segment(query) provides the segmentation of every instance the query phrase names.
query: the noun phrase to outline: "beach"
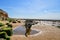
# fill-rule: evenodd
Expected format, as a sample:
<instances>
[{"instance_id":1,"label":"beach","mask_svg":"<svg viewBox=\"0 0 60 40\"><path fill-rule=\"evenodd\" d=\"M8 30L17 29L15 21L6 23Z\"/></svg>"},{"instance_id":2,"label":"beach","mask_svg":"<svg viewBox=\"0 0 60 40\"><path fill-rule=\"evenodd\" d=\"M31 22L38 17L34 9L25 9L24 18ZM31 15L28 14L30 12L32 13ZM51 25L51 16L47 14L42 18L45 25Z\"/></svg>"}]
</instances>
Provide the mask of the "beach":
<instances>
[{"instance_id":1,"label":"beach","mask_svg":"<svg viewBox=\"0 0 60 40\"><path fill-rule=\"evenodd\" d=\"M33 29L37 29L43 32L35 36L30 36L30 35L27 37L24 36L26 35L13 35L11 36L11 40L60 40L60 29L56 27L52 26L45 25L35 24L37 25L33 25L32 28Z\"/></svg>"}]
</instances>

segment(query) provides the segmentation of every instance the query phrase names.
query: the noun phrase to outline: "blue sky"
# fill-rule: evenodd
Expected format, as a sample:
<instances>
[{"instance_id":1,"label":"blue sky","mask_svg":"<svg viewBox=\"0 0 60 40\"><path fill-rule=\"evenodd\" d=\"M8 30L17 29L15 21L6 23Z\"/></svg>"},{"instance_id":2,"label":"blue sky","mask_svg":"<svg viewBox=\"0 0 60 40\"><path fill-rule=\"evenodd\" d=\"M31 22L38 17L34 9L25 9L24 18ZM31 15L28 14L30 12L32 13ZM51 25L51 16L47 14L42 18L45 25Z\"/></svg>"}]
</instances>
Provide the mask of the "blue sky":
<instances>
[{"instance_id":1,"label":"blue sky","mask_svg":"<svg viewBox=\"0 0 60 40\"><path fill-rule=\"evenodd\" d=\"M0 0L0 8L4 10L8 13L9 17L16 18L30 18L43 19L60 19L60 0Z\"/></svg>"}]
</instances>

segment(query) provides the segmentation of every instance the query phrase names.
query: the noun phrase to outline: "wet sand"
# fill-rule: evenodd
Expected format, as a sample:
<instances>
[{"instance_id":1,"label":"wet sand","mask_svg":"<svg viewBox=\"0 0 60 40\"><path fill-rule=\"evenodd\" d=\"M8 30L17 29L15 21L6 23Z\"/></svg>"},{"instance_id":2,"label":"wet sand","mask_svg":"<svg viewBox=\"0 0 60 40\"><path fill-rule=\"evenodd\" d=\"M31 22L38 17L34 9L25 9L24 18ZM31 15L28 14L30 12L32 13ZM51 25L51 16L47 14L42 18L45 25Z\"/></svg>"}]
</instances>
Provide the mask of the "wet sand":
<instances>
[{"instance_id":1,"label":"wet sand","mask_svg":"<svg viewBox=\"0 0 60 40\"><path fill-rule=\"evenodd\" d=\"M26 33L25 29L26 31L25 27L21 26L19 26L14 29L13 30L13 35L25 35L25 31ZM37 30L32 29L30 33L30 35L32 35L36 34L40 32L40 29L39 31Z\"/></svg>"}]
</instances>

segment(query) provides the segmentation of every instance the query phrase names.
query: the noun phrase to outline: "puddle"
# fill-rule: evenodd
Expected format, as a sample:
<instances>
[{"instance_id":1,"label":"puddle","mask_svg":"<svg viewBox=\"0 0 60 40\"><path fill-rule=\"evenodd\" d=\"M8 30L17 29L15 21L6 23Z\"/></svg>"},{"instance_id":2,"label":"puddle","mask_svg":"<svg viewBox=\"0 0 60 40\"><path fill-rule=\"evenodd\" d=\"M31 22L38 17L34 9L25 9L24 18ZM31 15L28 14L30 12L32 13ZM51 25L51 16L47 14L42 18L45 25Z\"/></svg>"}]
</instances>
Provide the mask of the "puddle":
<instances>
[{"instance_id":1,"label":"puddle","mask_svg":"<svg viewBox=\"0 0 60 40\"><path fill-rule=\"evenodd\" d=\"M25 28L21 26L16 28L13 30L13 35L25 35ZM33 29L32 31L31 29L30 35L34 35L39 33L40 31Z\"/></svg>"}]
</instances>

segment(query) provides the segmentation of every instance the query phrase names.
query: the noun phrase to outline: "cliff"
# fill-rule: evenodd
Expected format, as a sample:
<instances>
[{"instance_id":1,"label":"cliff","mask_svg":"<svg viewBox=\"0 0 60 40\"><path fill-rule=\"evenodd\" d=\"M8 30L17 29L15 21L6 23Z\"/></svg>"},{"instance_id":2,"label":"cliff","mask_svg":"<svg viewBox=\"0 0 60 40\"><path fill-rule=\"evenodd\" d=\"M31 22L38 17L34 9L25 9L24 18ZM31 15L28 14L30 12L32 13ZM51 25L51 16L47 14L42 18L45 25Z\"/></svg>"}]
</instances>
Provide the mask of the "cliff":
<instances>
[{"instance_id":1,"label":"cliff","mask_svg":"<svg viewBox=\"0 0 60 40\"><path fill-rule=\"evenodd\" d=\"M3 17L8 18L8 13L1 9L0 10L0 18Z\"/></svg>"}]
</instances>

